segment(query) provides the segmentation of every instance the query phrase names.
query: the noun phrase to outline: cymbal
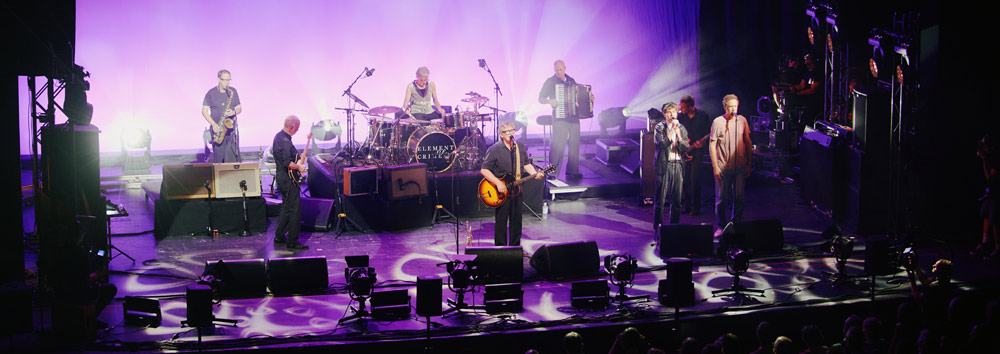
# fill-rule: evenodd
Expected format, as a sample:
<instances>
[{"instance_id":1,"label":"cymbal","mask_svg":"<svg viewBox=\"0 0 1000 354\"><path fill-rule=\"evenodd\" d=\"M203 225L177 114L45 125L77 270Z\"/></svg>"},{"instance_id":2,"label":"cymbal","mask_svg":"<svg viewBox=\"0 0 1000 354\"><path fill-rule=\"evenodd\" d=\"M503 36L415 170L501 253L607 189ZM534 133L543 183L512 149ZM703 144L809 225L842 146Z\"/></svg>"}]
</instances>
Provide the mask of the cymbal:
<instances>
[{"instance_id":1,"label":"cymbal","mask_svg":"<svg viewBox=\"0 0 1000 354\"><path fill-rule=\"evenodd\" d=\"M470 96L481 97L483 96L477 93L478 92L471 91L469 92L468 92L464 95Z\"/></svg>"},{"instance_id":2,"label":"cymbal","mask_svg":"<svg viewBox=\"0 0 1000 354\"><path fill-rule=\"evenodd\" d=\"M489 101L489 98L488 98L481 96L472 96L474 97L470 97L461 99L462 102L475 103L479 104L484 103Z\"/></svg>"},{"instance_id":3,"label":"cymbal","mask_svg":"<svg viewBox=\"0 0 1000 354\"><path fill-rule=\"evenodd\" d=\"M388 114L393 114L402 111L402 109L398 107L392 106L380 106L378 107L371 108L367 111L371 114L381 115Z\"/></svg>"},{"instance_id":4,"label":"cymbal","mask_svg":"<svg viewBox=\"0 0 1000 354\"><path fill-rule=\"evenodd\" d=\"M359 104L366 109L369 109L369 106L362 100L352 93L348 92L347 91L347 95L354 100Z\"/></svg>"}]
</instances>

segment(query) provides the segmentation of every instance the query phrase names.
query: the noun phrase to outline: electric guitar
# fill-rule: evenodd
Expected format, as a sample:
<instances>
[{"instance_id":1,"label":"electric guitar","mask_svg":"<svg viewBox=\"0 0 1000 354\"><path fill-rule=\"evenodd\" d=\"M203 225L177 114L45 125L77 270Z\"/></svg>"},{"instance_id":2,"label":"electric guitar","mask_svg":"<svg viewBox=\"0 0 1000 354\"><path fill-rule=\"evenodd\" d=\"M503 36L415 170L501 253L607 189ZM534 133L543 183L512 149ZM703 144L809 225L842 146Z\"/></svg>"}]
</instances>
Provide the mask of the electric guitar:
<instances>
[{"instance_id":1,"label":"electric guitar","mask_svg":"<svg viewBox=\"0 0 1000 354\"><path fill-rule=\"evenodd\" d=\"M695 142L692 142L690 146L684 154L683 159L685 162L689 162L693 160L693 156L691 154L692 150L693 151L698 148L694 147ZM697 142L701 142L702 144L702 148L706 147L704 145L707 141L711 134L710 132L709 134L707 134L702 138L696 141Z\"/></svg>"},{"instance_id":2,"label":"electric guitar","mask_svg":"<svg viewBox=\"0 0 1000 354\"><path fill-rule=\"evenodd\" d=\"M212 141L214 145L221 145L225 139L227 137L234 132L236 116L226 116L225 112L229 110L232 102L232 93L231 89L228 89L229 98L222 114L222 121L217 130L213 128L212 135Z\"/></svg>"},{"instance_id":3,"label":"electric guitar","mask_svg":"<svg viewBox=\"0 0 1000 354\"><path fill-rule=\"evenodd\" d=\"M300 186L306 179L307 175L307 171L300 171L296 169L290 169L287 171L290 179L295 186ZM301 156L307 156L308 149L311 144L312 133L310 132L307 138L307 143Z\"/></svg>"},{"instance_id":4,"label":"electric guitar","mask_svg":"<svg viewBox=\"0 0 1000 354\"><path fill-rule=\"evenodd\" d=\"M555 165L550 165L538 173L515 180L515 177L511 174L506 174L498 178L505 183L507 192L503 193L499 192L496 185L484 178L479 184L479 197L488 207L495 208L503 205L510 195L511 191L518 186L528 180L534 178L539 174L551 173L556 169Z\"/></svg>"}]
</instances>

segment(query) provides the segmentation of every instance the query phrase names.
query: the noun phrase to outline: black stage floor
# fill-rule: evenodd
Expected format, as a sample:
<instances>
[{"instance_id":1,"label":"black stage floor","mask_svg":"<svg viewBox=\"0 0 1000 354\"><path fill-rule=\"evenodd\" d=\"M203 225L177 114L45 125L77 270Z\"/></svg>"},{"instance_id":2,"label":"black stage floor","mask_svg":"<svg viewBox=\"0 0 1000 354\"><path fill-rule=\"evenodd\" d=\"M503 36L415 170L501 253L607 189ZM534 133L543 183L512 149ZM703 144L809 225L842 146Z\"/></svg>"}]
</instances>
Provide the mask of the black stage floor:
<instances>
[{"instance_id":1,"label":"black stage floor","mask_svg":"<svg viewBox=\"0 0 1000 354\"><path fill-rule=\"evenodd\" d=\"M493 217L462 219L457 247L454 223L408 230L383 231L376 234L350 233L338 237L332 232L303 232L302 240L310 249L294 252L272 243L276 218L269 218L266 232L245 237L171 236L159 239L153 237L153 204L139 178L119 178L114 168L104 168L104 192L112 202L123 205L130 215L111 219L112 244L135 259L135 263L113 251L111 282L118 286L118 297L98 318L111 326L100 332L98 343L85 349L97 351L137 350L146 351L195 350L197 333L179 324L186 319L185 289L199 278L207 261L262 258L326 256L329 294L227 299L213 307L216 317L237 320L236 327L220 326L203 334L205 349L319 349L337 345L342 352L422 351L428 345L442 352L500 352L521 353L530 348L555 353L561 336L571 329L605 339L590 342L592 352L606 351L614 335L607 335L630 325L644 328L653 345L671 350L683 336L692 335L710 339L728 331L753 339L752 327L758 319L784 316L789 327L819 320L833 339L839 322L850 312L885 312L894 305L878 306L910 296L904 272L875 278L876 302L871 302L870 281L862 278L836 284L828 274L836 271L834 258L820 251L821 234L831 223L829 217L798 197L795 185L755 173L747 183L745 220L780 219L784 232L784 247L781 251L756 255L742 281L743 286L764 290L764 295L744 304L734 297L714 296L711 291L728 288L732 282L725 263L711 257L693 258L696 304L676 310L656 302L658 281L666 277L665 263L653 247L652 208L640 206L635 193L549 200L550 213L542 218L525 215L522 247L529 256L544 245L595 240L601 257L627 253L638 260L639 269L628 295L648 295L655 300L614 304L603 310L577 310L570 305L570 281L551 281L540 278L524 257L523 312L491 316L480 309L444 317L418 318L413 310L407 319L391 321L352 321L339 326L338 321L351 313L352 301L344 288L345 255L370 255L380 289L406 289L415 305L417 276L448 276L443 264L469 246L492 246ZM940 256L955 260L957 282L965 289L993 288L998 277L997 262L968 257L967 247L957 242L943 242L960 235L944 235L914 240L924 270ZM605 168L588 153L583 161L585 179L570 185L638 192L638 179L617 168ZM123 325L122 297L143 296L159 299L164 321L158 329ZM861 239L847 265L848 274L862 274L865 239ZM700 216L681 216L683 224L710 224L714 217L707 199ZM44 334L14 341L13 348L50 346ZM473 304L483 304L483 287L477 287L467 299ZM36 254L27 253L27 268L35 269ZM24 211L25 225L34 225L31 209ZM712 198L711 185L705 185L704 197ZM446 287L444 298L455 297ZM817 320L819 313L834 319ZM608 279L605 273L589 279ZM745 347L752 348L752 340L747 338ZM408 218L405 212L391 217Z\"/></svg>"}]
</instances>

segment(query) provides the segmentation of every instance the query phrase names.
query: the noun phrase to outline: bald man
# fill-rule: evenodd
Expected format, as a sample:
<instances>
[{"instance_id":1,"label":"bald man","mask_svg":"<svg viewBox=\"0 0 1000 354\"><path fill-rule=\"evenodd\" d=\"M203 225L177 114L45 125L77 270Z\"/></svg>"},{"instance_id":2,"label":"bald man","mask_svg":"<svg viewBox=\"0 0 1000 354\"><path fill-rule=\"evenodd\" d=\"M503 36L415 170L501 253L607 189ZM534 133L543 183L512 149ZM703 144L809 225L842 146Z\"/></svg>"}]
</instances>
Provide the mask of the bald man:
<instances>
[{"instance_id":1,"label":"bald man","mask_svg":"<svg viewBox=\"0 0 1000 354\"><path fill-rule=\"evenodd\" d=\"M276 229L274 243L279 244L285 243L288 250L305 250L309 247L298 242L301 218L300 186L292 182L288 172L292 170L305 171L305 155L299 153L292 143L291 138L299 130L300 122L296 116L291 115L285 118L283 128L275 135L272 145L272 152L275 163L275 176L282 198L282 204ZM311 139L311 134L306 140Z\"/></svg>"},{"instance_id":2,"label":"bald man","mask_svg":"<svg viewBox=\"0 0 1000 354\"><path fill-rule=\"evenodd\" d=\"M553 63L554 75L546 80L539 94L538 101L542 104L549 104L552 108L553 124L553 138L551 142L550 163L556 166L556 172L562 165L562 160L568 140L569 148L565 172L567 179L580 180L582 176L579 171L580 121L580 117L570 116L560 119L555 119L555 112L558 102L556 98L556 84L571 85L576 85L576 80L566 74L566 65L562 60L558 60ZM593 101L593 95L590 100Z\"/></svg>"}]
</instances>

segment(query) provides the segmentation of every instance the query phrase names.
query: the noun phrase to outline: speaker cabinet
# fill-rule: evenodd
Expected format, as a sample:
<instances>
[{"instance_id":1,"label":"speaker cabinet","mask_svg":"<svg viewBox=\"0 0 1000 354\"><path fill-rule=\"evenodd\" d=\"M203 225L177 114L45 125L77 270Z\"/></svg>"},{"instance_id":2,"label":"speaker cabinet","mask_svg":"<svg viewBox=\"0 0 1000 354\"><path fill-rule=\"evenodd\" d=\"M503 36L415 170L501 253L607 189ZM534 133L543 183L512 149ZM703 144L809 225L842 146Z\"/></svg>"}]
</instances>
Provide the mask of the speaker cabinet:
<instances>
[{"instance_id":1,"label":"speaker cabinet","mask_svg":"<svg viewBox=\"0 0 1000 354\"><path fill-rule=\"evenodd\" d=\"M410 317L410 297L406 289L394 290L374 292L370 298L372 318L376 320L398 320L405 319Z\"/></svg>"},{"instance_id":2,"label":"speaker cabinet","mask_svg":"<svg viewBox=\"0 0 1000 354\"><path fill-rule=\"evenodd\" d=\"M266 292L266 272L264 259L256 259L225 260L211 261L206 261L205 268L203 275L210 275L223 282L222 295L226 298L243 298L262 297Z\"/></svg>"},{"instance_id":3,"label":"speaker cabinet","mask_svg":"<svg viewBox=\"0 0 1000 354\"><path fill-rule=\"evenodd\" d=\"M494 284L485 285L484 296L484 301L485 309L488 314L509 313L518 313L523 311L523 291L521 287L521 283Z\"/></svg>"},{"instance_id":4,"label":"speaker cabinet","mask_svg":"<svg viewBox=\"0 0 1000 354\"><path fill-rule=\"evenodd\" d=\"M268 263L268 277L271 293L277 295L314 294L327 292L329 285L327 259L323 257L292 257L288 258L271 258Z\"/></svg>"},{"instance_id":5,"label":"speaker cabinet","mask_svg":"<svg viewBox=\"0 0 1000 354\"><path fill-rule=\"evenodd\" d=\"M212 288L207 285L197 284L186 287L187 315L186 319L188 327L203 327L212 326L214 320L214 316L212 310Z\"/></svg>"},{"instance_id":6,"label":"speaker cabinet","mask_svg":"<svg viewBox=\"0 0 1000 354\"><path fill-rule=\"evenodd\" d=\"M212 163L199 163L197 164L163 165L163 179L161 189L161 195L163 199L171 200L178 199L196 199L213 198L215 190L213 182L214 178L214 168ZM209 188L213 188L212 193L209 192Z\"/></svg>"},{"instance_id":7,"label":"speaker cabinet","mask_svg":"<svg viewBox=\"0 0 1000 354\"><path fill-rule=\"evenodd\" d=\"M374 166L361 166L359 167L349 167L343 169L343 177L344 195L353 196L375 193L377 180L377 168Z\"/></svg>"},{"instance_id":8,"label":"speaker cabinet","mask_svg":"<svg viewBox=\"0 0 1000 354\"><path fill-rule=\"evenodd\" d=\"M335 200L331 199L309 198L301 198L301 224L304 229L319 231L328 231L335 221L336 215L333 215L335 204Z\"/></svg>"},{"instance_id":9,"label":"speaker cabinet","mask_svg":"<svg viewBox=\"0 0 1000 354\"><path fill-rule=\"evenodd\" d=\"M610 299L609 293L610 289L607 280L601 280L583 281L573 282L571 285L571 305L576 308L602 309L608 306Z\"/></svg>"},{"instance_id":10,"label":"speaker cabinet","mask_svg":"<svg viewBox=\"0 0 1000 354\"><path fill-rule=\"evenodd\" d=\"M752 250L759 254L762 253L769 253L780 252L784 246L783 233L783 228L780 219L767 219L763 220L758 220L739 222L733 224L732 231L726 231L720 242L720 251L732 247L736 247L746 250Z\"/></svg>"},{"instance_id":11,"label":"speaker cabinet","mask_svg":"<svg viewBox=\"0 0 1000 354\"><path fill-rule=\"evenodd\" d=\"M583 242L567 243L541 246L531 258L530 265L537 270L542 277L549 279L560 279L584 277L594 275L600 271L600 259L596 242L592 241Z\"/></svg>"},{"instance_id":12,"label":"speaker cabinet","mask_svg":"<svg viewBox=\"0 0 1000 354\"><path fill-rule=\"evenodd\" d=\"M693 268L693 264L690 259L681 257L677 257L667 259L667 278L659 282L658 294L660 300L663 305L681 307L693 305L695 300L693 279L692 274Z\"/></svg>"},{"instance_id":13,"label":"speaker cabinet","mask_svg":"<svg viewBox=\"0 0 1000 354\"><path fill-rule=\"evenodd\" d=\"M417 300L416 309L417 315L421 317L440 316L443 312L442 305L443 279L436 276L419 276L417 279Z\"/></svg>"},{"instance_id":14,"label":"speaker cabinet","mask_svg":"<svg viewBox=\"0 0 1000 354\"><path fill-rule=\"evenodd\" d=\"M523 279L523 262L522 258L523 250L520 246L501 246L499 247L467 247L464 253L477 255L476 259L471 262L476 268L478 273L477 284L483 284L510 283L520 283Z\"/></svg>"},{"instance_id":15,"label":"speaker cabinet","mask_svg":"<svg viewBox=\"0 0 1000 354\"><path fill-rule=\"evenodd\" d=\"M713 225L664 224L660 226L658 248L661 257L684 256L711 256L714 248Z\"/></svg>"},{"instance_id":16,"label":"speaker cabinet","mask_svg":"<svg viewBox=\"0 0 1000 354\"><path fill-rule=\"evenodd\" d=\"M642 200L652 200L655 198L656 188L655 153L655 149L654 134L651 132L643 131L640 142L641 159L640 178L640 196Z\"/></svg>"},{"instance_id":17,"label":"speaker cabinet","mask_svg":"<svg viewBox=\"0 0 1000 354\"><path fill-rule=\"evenodd\" d=\"M243 197L243 192L240 185L245 183L247 188L246 197L257 197L261 196L261 181L259 164L255 162L251 163L216 163L213 167L213 173L215 188L214 192L216 198L228 198Z\"/></svg>"},{"instance_id":18,"label":"speaker cabinet","mask_svg":"<svg viewBox=\"0 0 1000 354\"><path fill-rule=\"evenodd\" d=\"M420 163L413 164L382 167L381 193L384 199L389 200L395 200L413 198L428 195L427 180L427 168L426 164Z\"/></svg>"},{"instance_id":19,"label":"speaker cabinet","mask_svg":"<svg viewBox=\"0 0 1000 354\"><path fill-rule=\"evenodd\" d=\"M42 247L46 248L57 234L75 234L78 230L74 227L76 216L90 216L94 218L90 221L84 220L87 237L84 245L102 248L106 245L106 214L104 197L100 193L99 129L92 125L82 126L66 124L41 127L42 145L41 158L42 180L42 200L36 211L36 215ZM60 233L57 228L63 225L71 225L70 233Z\"/></svg>"}]
</instances>

